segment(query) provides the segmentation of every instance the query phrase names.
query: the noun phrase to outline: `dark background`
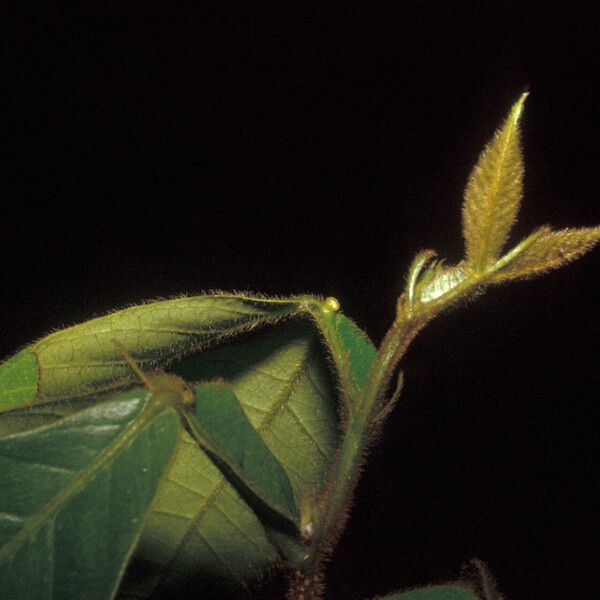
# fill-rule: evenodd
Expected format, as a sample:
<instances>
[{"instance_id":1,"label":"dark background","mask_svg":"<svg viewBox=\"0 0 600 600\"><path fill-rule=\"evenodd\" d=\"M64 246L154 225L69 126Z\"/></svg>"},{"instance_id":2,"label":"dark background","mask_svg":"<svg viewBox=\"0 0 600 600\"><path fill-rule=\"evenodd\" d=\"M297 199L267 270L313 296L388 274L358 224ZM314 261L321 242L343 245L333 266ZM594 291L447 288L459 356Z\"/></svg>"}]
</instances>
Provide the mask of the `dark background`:
<instances>
[{"instance_id":1,"label":"dark background","mask_svg":"<svg viewBox=\"0 0 600 600\"><path fill-rule=\"evenodd\" d=\"M520 93L530 89L523 126L526 165L525 198L514 240L542 224L582 226L600 223L600 16L597 2L545 2L531 9L518 2L262 2L185 2L58 4L19 3L5 23L3 89L9 104L3 111L5 204L0 240L0 356L51 330L142 299L217 288L280 294L312 292L338 296L344 310L379 343L391 320L408 262L419 249L433 247L452 262L462 257L460 211L463 187L477 156ZM488 562L508 600L594 600L600 592L598 457L600 320L598 316L600 251L570 267L533 281L495 289L477 301L437 320L421 335L405 359L406 390L362 479L351 520L329 569L329 599L359 600L396 589L455 577L462 563L475 555Z\"/></svg>"}]
</instances>

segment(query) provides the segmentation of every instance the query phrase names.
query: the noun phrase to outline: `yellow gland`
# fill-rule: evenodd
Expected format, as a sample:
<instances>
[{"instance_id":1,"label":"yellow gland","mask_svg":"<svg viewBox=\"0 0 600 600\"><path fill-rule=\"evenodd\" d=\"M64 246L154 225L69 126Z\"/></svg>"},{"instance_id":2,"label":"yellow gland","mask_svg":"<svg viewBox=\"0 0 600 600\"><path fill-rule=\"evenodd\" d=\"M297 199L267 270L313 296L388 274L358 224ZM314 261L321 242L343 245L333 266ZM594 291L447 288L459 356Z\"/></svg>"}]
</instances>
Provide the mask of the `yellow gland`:
<instances>
[{"instance_id":1,"label":"yellow gland","mask_svg":"<svg viewBox=\"0 0 600 600\"><path fill-rule=\"evenodd\" d=\"M330 296L324 300L324 309L329 311L332 312L337 312L340 308L340 304L338 300L334 297Z\"/></svg>"}]
</instances>

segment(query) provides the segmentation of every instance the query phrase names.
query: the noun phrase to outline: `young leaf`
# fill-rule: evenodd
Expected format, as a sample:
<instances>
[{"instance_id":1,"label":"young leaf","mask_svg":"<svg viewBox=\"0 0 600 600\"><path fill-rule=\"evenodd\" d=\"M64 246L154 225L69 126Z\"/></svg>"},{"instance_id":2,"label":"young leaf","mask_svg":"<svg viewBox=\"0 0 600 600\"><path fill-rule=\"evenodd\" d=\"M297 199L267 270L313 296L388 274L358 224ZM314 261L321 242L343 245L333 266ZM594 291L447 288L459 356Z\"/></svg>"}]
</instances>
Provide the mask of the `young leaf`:
<instances>
[{"instance_id":1,"label":"young leaf","mask_svg":"<svg viewBox=\"0 0 600 600\"><path fill-rule=\"evenodd\" d=\"M476 594L469 588L458 583L438 585L424 588L419 588L407 591L396 593L379 598L378 600L480 600Z\"/></svg>"},{"instance_id":2,"label":"young leaf","mask_svg":"<svg viewBox=\"0 0 600 600\"><path fill-rule=\"evenodd\" d=\"M180 426L176 411L161 405L153 395L138 390L48 426L3 438L0 442L0 576L3 597L24 600L43 598L60 600L79 599L108 600L113 597L125 566L140 533L143 520L173 453Z\"/></svg>"},{"instance_id":3,"label":"young leaf","mask_svg":"<svg viewBox=\"0 0 600 600\"><path fill-rule=\"evenodd\" d=\"M600 227L571 228L555 231L546 226L537 230L535 239L521 252L512 260L494 274L492 282L500 282L531 277L542 274L549 270L559 268L580 257L593 248L600 240Z\"/></svg>"},{"instance_id":4,"label":"young leaf","mask_svg":"<svg viewBox=\"0 0 600 600\"><path fill-rule=\"evenodd\" d=\"M1 366L0 375L0 411L36 402L45 402L96 395L120 389L135 380L135 375L111 340L117 338L140 366L145 370L167 365L176 359L228 337L300 312L304 306L302 299L283 300L245 297L238 295L218 294L192 297L185 297L133 306L53 333L36 342Z\"/></svg>"},{"instance_id":5,"label":"young leaf","mask_svg":"<svg viewBox=\"0 0 600 600\"><path fill-rule=\"evenodd\" d=\"M205 450L230 470L233 476L266 506L291 521L293 525L298 526L299 514L290 482L284 469L270 451L256 430L252 426L232 388L225 383L215 382L195 387L195 413L186 416L194 437Z\"/></svg>"},{"instance_id":6,"label":"young leaf","mask_svg":"<svg viewBox=\"0 0 600 600\"><path fill-rule=\"evenodd\" d=\"M503 126L497 131L493 139L481 155L477 164L471 174L466 188L463 209L463 230L466 246L466 261L468 266L477 272L482 272L497 259L504 245L517 214L522 195L523 163L519 135L519 121L527 94L523 94L513 107Z\"/></svg>"},{"instance_id":7,"label":"young leaf","mask_svg":"<svg viewBox=\"0 0 600 600\"><path fill-rule=\"evenodd\" d=\"M286 472L296 498L301 498L311 491L319 495L339 439L337 409L330 376L318 333L309 320L292 320L275 328L248 335L189 357L175 366L174 371L189 381L206 381L222 378L230 384L252 426ZM200 596L204 590L209 598L217 596L216 586L246 585L277 564L280 559L257 516L222 473L187 433L183 433L174 461L162 484L147 521L138 552L138 565L143 565L150 573L145 581L136 580L133 570L123 590L129 592L138 590L140 586L166 595L193 576L198 586L194 593Z\"/></svg>"},{"instance_id":8,"label":"young leaf","mask_svg":"<svg viewBox=\"0 0 600 600\"><path fill-rule=\"evenodd\" d=\"M441 262L434 262L425 273L421 281L419 281L415 291L419 301L423 304L434 301L439 298L444 296L449 297L452 291L456 288L465 280L468 275L467 271L462 263L454 266L446 266Z\"/></svg>"}]
</instances>

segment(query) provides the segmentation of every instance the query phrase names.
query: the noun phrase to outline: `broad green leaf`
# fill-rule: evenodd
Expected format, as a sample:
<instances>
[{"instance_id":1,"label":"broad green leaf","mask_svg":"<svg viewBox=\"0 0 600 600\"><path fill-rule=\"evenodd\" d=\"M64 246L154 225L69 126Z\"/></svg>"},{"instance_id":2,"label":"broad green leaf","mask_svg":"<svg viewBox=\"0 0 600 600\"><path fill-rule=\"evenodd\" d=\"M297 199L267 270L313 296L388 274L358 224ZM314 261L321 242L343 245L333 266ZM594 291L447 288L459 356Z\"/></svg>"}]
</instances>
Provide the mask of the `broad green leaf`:
<instances>
[{"instance_id":1,"label":"broad green leaf","mask_svg":"<svg viewBox=\"0 0 600 600\"><path fill-rule=\"evenodd\" d=\"M477 272L482 272L498 258L517 215L522 196L523 162L520 144L519 122L527 94L523 94L513 107L503 126L497 131L493 139L483 152L468 181L463 208L463 230L466 246L466 263Z\"/></svg>"},{"instance_id":2,"label":"broad green leaf","mask_svg":"<svg viewBox=\"0 0 600 600\"><path fill-rule=\"evenodd\" d=\"M180 427L177 413L159 403L160 394L137 391L86 410L54 424L0 439L0 576L2 597L24 600L51 599L110 599L114 595L125 565L139 536L144 518L173 453Z\"/></svg>"},{"instance_id":3,"label":"broad green leaf","mask_svg":"<svg viewBox=\"0 0 600 600\"><path fill-rule=\"evenodd\" d=\"M135 376L112 340L117 339L144 370L167 365L177 359L223 339L294 314L303 310L303 298L286 300L255 298L236 295L217 294L203 296L185 297L133 306L53 333L36 342L3 365L4 380L0 380L0 411L35 402L48 402L77 397L93 396L121 389L135 380ZM35 380L36 365L31 359L32 354L36 358L39 381Z\"/></svg>"},{"instance_id":4,"label":"broad green leaf","mask_svg":"<svg viewBox=\"0 0 600 600\"><path fill-rule=\"evenodd\" d=\"M230 380L250 422L285 470L296 499L320 490L338 439L338 421L332 381L316 329L307 321L293 321L270 331L252 332L257 326L308 311L307 304L327 305L309 296L287 301L255 299L221 295L154 303L121 311L48 336L30 347L37 355L45 392L36 396L34 407L13 409L0 419L0 435L12 429L23 430L59 419L73 410L78 410L93 397L132 382L134 374L111 340L116 338L145 370L152 366L164 367L186 355L194 355L180 366L193 365L196 374L182 373L191 379L204 380L220 377ZM151 557L150 590L200 569L207 580L214 577L245 584L273 566L280 558L268 539L274 539L267 523L261 521L214 464L188 435L181 430L173 465L162 485L138 557ZM321 332L331 352L331 339L340 351L333 358L334 367L347 369L340 378L356 387L364 384L375 351L362 332L340 314ZM205 351L205 347L217 343L226 345ZM236 333L246 333L239 341L231 339ZM203 316L205 328L200 328L198 315ZM68 397L69 404L53 402Z\"/></svg>"},{"instance_id":5,"label":"broad green leaf","mask_svg":"<svg viewBox=\"0 0 600 600\"><path fill-rule=\"evenodd\" d=\"M437 585L425 588L420 588L388 595L380 598L379 600L479 600L478 596L469 588L460 584L445 584L443 585Z\"/></svg>"},{"instance_id":6,"label":"broad green leaf","mask_svg":"<svg viewBox=\"0 0 600 600\"><path fill-rule=\"evenodd\" d=\"M32 400L35 396L37 391L38 377L37 362L35 355L25 350L18 353L0 365L0 411L7 410L26 404Z\"/></svg>"},{"instance_id":7,"label":"broad green leaf","mask_svg":"<svg viewBox=\"0 0 600 600\"><path fill-rule=\"evenodd\" d=\"M309 492L322 490L326 473L338 442L338 420L332 382L318 333L310 321L303 319L280 324L277 328L247 335L189 358L176 366L175 371L189 381L208 381L220 378L230 383L249 421L286 472L297 500ZM217 581L244 586L277 564L279 559L254 511L248 506L211 460L203 453L187 433L182 433L174 461L162 484L148 519L137 555L138 561L150 575L145 582L130 576L123 593L144 595L148 589L155 589L158 596L195 575L195 594L201 587L200 576L209 592Z\"/></svg>"},{"instance_id":8,"label":"broad green leaf","mask_svg":"<svg viewBox=\"0 0 600 600\"><path fill-rule=\"evenodd\" d=\"M250 422L232 388L225 383L214 382L198 386L195 390L195 413L187 418L194 437L208 453L216 456L249 491L268 507L284 516L297 526L299 515L292 488L285 471Z\"/></svg>"},{"instance_id":9,"label":"broad green leaf","mask_svg":"<svg viewBox=\"0 0 600 600\"><path fill-rule=\"evenodd\" d=\"M531 277L542 274L549 270L559 268L575 260L589 251L600 241L600 227L571 228L555 231L545 225L531 235L536 237L526 247L494 274L492 282L502 282L514 279Z\"/></svg>"}]
</instances>

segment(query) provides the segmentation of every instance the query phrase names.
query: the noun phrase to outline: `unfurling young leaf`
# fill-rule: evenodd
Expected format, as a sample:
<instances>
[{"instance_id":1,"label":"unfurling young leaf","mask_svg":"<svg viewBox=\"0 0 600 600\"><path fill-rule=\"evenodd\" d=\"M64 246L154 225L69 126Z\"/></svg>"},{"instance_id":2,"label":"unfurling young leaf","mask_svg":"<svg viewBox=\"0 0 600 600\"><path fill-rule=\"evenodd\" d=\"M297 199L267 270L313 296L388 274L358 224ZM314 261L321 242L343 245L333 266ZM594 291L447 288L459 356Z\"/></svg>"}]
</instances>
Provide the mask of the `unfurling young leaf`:
<instances>
[{"instance_id":1,"label":"unfurling young leaf","mask_svg":"<svg viewBox=\"0 0 600 600\"><path fill-rule=\"evenodd\" d=\"M490 285L521 278L528 278L565 265L586 253L600 241L600 227L592 227L554 231L546 226L539 228L509 251L501 254L518 211L522 196L523 163L520 145L519 124L526 96L525 92L513 106L505 122L482 153L468 181L463 208L463 230L465 241L465 259L453 266L446 266L443 260L434 260L436 252L429 249L418 254L410 268L405 293L399 298L398 311L400 322L405 318L420 321L420 327L433 315L463 299L477 294Z\"/></svg>"},{"instance_id":2,"label":"unfurling young leaf","mask_svg":"<svg viewBox=\"0 0 600 600\"><path fill-rule=\"evenodd\" d=\"M466 246L466 259L468 266L477 272L482 272L499 257L516 217L522 196L523 162L520 144L519 121L527 94L523 94L513 107L503 126L497 131L493 139L481 154L478 162L471 174L466 188L463 209L463 230Z\"/></svg>"},{"instance_id":3,"label":"unfurling young leaf","mask_svg":"<svg viewBox=\"0 0 600 600\"><path fill-rule=\"evenodd\" d=\"M600 227L571 228L555 231L545 225L533 233L535 239L504 267L499 269L493 277L492 282L501 282L521 278L527 278L542 274L549 270L559 268L578 258L593 248L600 240Z\"/></svg>"}]
</instances>

